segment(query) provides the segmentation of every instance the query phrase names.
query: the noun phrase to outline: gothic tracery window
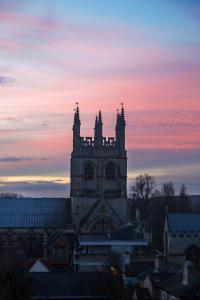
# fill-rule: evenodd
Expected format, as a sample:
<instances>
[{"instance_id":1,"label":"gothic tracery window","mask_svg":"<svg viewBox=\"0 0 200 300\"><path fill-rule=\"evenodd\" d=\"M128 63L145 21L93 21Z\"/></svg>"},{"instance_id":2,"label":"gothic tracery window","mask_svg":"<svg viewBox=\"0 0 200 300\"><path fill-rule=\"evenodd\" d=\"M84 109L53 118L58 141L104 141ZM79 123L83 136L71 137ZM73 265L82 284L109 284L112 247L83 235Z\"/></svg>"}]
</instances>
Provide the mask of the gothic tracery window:
<instances>
[{"instance_id":1,"label":"gothic tracery window","mask_svg":"<svg viewBox=\"0 0 200 300\"><path fill-rule=\"evenodd\" d=\"M114 163L113 162L109 162L106 166L105 173L107 181L108 180L114 180L116 176L116 168Z\"/></svg>"},{"instance_id":2,"label":"gothic tracery window","mask_svg":"<svg viewBox=\"0 0 200 300\"><path fill-rule=\"evenodd\" d=\"M91 229L91 232L108 232L110 230L114 229L113 223L111 218L107 216L104 216L102 217L94 223Z\"/></svg>"},{"instance_id":3,"label":"gothic tracery window","mask_svg":"<svg viewBox=\"0 0 200 300\"><path fill-rule=\"evenodd\" d=\"M94 168L92 164L93 163L88 162L84 168L84 179L87 180L93 180L94 178Z\"/></svg>"}]
</instances>

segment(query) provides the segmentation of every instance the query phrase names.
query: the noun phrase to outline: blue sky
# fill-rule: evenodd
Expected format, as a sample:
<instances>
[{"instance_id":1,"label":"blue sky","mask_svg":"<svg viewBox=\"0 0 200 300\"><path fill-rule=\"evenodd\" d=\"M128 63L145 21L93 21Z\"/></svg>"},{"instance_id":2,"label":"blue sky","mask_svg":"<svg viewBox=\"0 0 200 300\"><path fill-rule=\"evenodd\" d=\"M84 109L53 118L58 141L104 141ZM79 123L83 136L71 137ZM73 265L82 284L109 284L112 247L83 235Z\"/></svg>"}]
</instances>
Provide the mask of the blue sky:
<instances>
[{"instance_id":1,"label":"blue sky","mask_svg":"<svg viewBox=\"0 0 200 300\"><path fill-rule=\"evenodd\" d=\"M147 172L155 177L159 188L163 182L173 181L178 192L181 184L185 183L190 194L200 193L199 182L200 159L199 155L200 145L200 104L200 37L199 32L200 24L200 1L172 0L92 1L6 1L0 0L0 20L1 24L0 41L0 101L1 105L0 128L0 186L2 191L14 191L33 196L66 196L69 188L69 163L72 144L72 131L73 109L77 100L80 105L83 135L91 135L96 112L101 108L103 112L105 135L113 135L116 111L122 101L125 105L127 126L128 173L129 187L134 183L135 177L141 173Z\"/></svg>"}]
</instances>

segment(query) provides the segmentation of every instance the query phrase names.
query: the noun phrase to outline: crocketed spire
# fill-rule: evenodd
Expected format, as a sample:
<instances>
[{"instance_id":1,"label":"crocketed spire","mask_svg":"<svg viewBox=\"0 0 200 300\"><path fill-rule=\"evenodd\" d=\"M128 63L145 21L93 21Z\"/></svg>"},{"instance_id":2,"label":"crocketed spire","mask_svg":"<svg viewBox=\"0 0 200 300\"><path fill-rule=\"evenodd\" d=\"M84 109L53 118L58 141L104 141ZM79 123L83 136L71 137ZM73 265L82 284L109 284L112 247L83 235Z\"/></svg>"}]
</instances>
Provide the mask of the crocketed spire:
<instances>
[{"instance_id":1,"label":"crocketed spire","mask_svg":"<svg viewBox=\"0 0 200 300\"><path fill-rule=\"evenodd\" d=\"M79 125L81 125L79 113L79 108L78 103L76 103L77 107L75 109L74 118L74 122L73 127L77 125L81 126Z\"/></svg>"}]
</instances>

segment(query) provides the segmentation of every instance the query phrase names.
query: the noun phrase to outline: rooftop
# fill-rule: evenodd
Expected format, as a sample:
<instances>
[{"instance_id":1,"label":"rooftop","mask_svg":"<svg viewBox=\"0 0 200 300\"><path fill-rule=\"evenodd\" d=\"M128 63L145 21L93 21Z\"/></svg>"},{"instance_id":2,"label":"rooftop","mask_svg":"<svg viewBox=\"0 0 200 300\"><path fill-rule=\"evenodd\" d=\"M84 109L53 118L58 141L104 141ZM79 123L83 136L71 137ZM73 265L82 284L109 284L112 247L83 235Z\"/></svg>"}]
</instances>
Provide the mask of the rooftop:
<instances>
[{"instance_id":1,"label":"rooftop","mask_svg":"<svg viewBox=\"0 0 200 300\"><path fill-rule=\"evenodd\" d=\"M183 285L182 280L183 282L183 273L181 272L177 273L176 275L172 277L168 280L163 282L160 286L163 290L167 291L171 294L182 299L199 299L200 293L200 270L196 270L193 268L189 270L189 282L187 285Z\"/></svg>"},{"instance_id":2,"label":"rooftop","mask_svg":"<svg viewBox=\"0 0 200 300\"><path fill-rule=\"evenodd\" d=\"M70 198L0 198L0 228L57 228L64 228L71 223L71 202Z\"/></svg>"},{"instance_id":3,"label":"rooftop","mask_svg":"<svg viewBox=\"0 0 200 300\"><path fill-rule=\"evenodd\" d=\"M169 213L168 216L168 221L169 231L182 231L189 232L193 231L196 232L200 231L200 213Z\"/></svg>"}]
</instances>

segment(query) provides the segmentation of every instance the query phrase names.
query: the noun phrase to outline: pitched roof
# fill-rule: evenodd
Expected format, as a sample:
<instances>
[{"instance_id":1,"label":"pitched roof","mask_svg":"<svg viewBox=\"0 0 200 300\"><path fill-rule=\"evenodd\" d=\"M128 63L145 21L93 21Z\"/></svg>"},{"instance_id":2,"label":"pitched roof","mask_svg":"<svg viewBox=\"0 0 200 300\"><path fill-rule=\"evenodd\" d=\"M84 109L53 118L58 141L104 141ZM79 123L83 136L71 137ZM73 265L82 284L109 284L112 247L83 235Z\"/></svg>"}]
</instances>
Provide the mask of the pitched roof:
<instances>
[{"instance_id":1,"label":"pitched roof","mask_svg":"<svg viewBox=\"0 0 200 300\"><path fill-rule=\"evenodd\" d=\"M55 299L59 298L66 299L80 299L78 298L84 299L88 298L95 299L111 299L113 279L110 273L99 273L91 272L93 273L85 272L51 272L49 273L30 273L30 277L32 278L33 282L33 299L50 299L48 298Z\"/></svg>"},{"instance_id":2,"label":"pitched roof","mask_svg":"<svg viewBox=\"0 0 200 300\"><path fill-rule=\"evenodd\" d=\"M153 286L156 287L160 285L162 283L172 278L182 270L182 266L174 264L169 263L167 264L161 264L161 265L158 272L155 272L154 267L149 273L148 271L148 275L147 275L151 281Z\"/></svg>"},{"instance_id":3,"label":"pitched roof","mask_svg":"<svg viewBox=\"0 0 200 300\"><path fill-rule=\"evenodd\" d=\"M80 223L81 226L83 226L94 213L97 208L98 210L98 207L102 204L106 205L107 207L112 213L121 225L123 224L123 222L120 217L115 211L108 201L105 199L103 199L103 201L99 199L98 198L92 207L91 207L89 211L83 218Z\"/></svg>"},{"instance_id":4,"label":"pitched roof","mask_svg":"<svg viewBox=\"0 0 200 300\"><path fill-rule=\"evenodd\" d=\"M32 263L29 269L29 272L50 272L51 266L52 265L50 265L48 260L44 260L38 259L33 262Z\"/></svg>"},{"instance_id":5,"label":"pitched roof","mask_svg":"<svg viewBox=\"0 0 200 300\"><path fill-rule=\"evenodd\" d=\"M160 288L170 293L170 294L182 299L199 299L200 291L200 271L198 270L193 269L189 271L189 282L186 286L182 284L183 276L182 272L180 272L173 277L166 281L161 284L160 283Z\"/></svg>"},{"instance_id":6,"label":"pitched roof","mask_svg":"<svg viewBox=\"0 0 200 300\"><path fill-rule=\"evenodd\" d=\"M126 269L126 275L132 277L137 277L141 278L144 274L145 275L153 269L154 265L154 261L133 261L130 266L127 266Z\"/></svg>"},{"instance_id":7,"label":"pitched roof","mask_svg":"<svg viewBox=\"0 0 200 300\"><path fill-rule=\"evenodd\" d=\"M137 238L137 237L134 230L135 228L135 226L130 223L129 223L127 224L126 224L120 228L115 230L112 230L110 233L111 237L114 239L118 239L127 240L135 238Z\"/></svg>"},{"instance_id":8,"label":"pitched roof","mask_svg":"<svg viewBox=\"0 0 200 300\"><path fill-rule=\"evenodd\" d=\"M168 225L169 231L187 231L185 232L192 231L200 231L200 213L169 213L168 216Z\"/></svg>"},{"instance_id":9,"label":"pitched roof","mask_svg":"<svg viewBox=\"0 0 200 300\"><path fill-rule=\"evenodd\" d=\"M64 228L71 223L71 198L0 198L0 228L44 228L48 227L53 228Z\"/></svg>"}]
</instances>

